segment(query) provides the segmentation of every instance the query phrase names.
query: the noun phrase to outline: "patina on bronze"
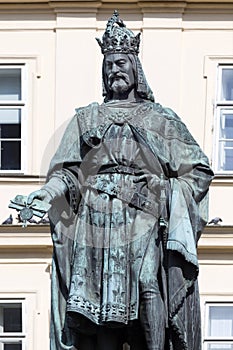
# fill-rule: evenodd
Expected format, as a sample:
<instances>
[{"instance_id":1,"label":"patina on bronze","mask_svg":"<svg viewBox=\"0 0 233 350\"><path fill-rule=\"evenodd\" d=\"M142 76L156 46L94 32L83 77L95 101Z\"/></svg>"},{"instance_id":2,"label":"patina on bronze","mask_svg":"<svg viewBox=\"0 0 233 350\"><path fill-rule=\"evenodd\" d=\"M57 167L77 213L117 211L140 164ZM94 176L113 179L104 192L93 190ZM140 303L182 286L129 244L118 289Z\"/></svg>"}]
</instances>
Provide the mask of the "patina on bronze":
<instances>
[{"instance_id":1,"label":"patina on bronze","mask_svg":"<svg viewBox=\"0 0 233 350\"><path fill-rule=\"evenodd\" d=\"M198 286L197 282L198 268L196 245L207 219L207 198L209 186L213 176L208 160L182 121L172 110L154 102L153 94L147 83L138 56L140 38L126 28L115 11L108 23L102 41L98 40L103 54L103 86L104 104L93 103L77 110L66 130L59 147L51 162L46 184L27 198L29 206L37 197L52 204L49 214L54 247L52 281L51 332L51 350L119 350L127 347L131 350L201 350L201 333Z\"/></svg>"}]
</instances>

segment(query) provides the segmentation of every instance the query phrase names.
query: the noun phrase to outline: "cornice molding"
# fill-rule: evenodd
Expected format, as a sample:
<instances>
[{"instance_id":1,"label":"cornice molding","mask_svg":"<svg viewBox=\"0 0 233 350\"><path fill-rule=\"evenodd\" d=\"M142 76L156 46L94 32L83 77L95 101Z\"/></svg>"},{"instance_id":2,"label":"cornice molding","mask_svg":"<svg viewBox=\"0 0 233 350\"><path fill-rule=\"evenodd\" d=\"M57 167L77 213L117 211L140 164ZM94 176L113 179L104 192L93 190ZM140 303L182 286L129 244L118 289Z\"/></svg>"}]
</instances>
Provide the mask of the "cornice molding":
<instances>
[{"instance_id":1,"label":"cornice molding","mask_svg":"<svg viewBox=\"0 0 233 350\"><path fill-rule=\"evenodd\" d=\"M177 12L182 13L186 12L207 13L225 13L229 13L229 11L233 11L233 0L182 0L175 0L171 1L165 0L150 0L152 1L144 0L137 1L133 0L129 0L126 2L122 0L115 1L111 0L102 0L98 1L94 0L66 0L68 1L60 0L0 0L0 11L27 11L58 12L95 12L99 11L104 12L110 12L114 9L122 10L126 12L131 11L142 13L168 13Z\"/></svg>"}]
</instances>

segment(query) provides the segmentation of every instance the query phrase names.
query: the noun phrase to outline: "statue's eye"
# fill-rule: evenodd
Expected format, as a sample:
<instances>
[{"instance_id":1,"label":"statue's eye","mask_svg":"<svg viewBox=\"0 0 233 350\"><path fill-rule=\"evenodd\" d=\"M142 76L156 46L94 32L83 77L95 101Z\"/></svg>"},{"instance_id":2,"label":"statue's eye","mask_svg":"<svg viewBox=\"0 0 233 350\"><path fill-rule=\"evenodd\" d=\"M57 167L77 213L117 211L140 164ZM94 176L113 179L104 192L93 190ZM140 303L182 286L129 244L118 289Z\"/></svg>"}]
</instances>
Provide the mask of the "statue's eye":
<instances>
[{"instance_id":1,"label":"statue's eye","mask_svg":"<svg viewBox=\"0 0 233 350\"><path fill-rule=\"evenodd\" d=\"M125 65L125 61L123 60L119 61L118 62L119 67L120 66L124 66Z\"/></svg>"}]
</instances>

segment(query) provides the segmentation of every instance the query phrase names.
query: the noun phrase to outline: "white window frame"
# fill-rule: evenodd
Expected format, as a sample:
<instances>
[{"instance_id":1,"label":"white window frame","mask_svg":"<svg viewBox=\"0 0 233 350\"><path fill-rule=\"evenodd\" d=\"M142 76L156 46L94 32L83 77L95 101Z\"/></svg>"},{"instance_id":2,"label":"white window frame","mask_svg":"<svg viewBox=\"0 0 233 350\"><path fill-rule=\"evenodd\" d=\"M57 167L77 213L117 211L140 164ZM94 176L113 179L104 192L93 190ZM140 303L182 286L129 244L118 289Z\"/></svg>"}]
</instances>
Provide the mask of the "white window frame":
<instances>
[{"instance_id":1,"label":"white window frame","mask_svg":"<svg viewBox=\"0 0 233 350\"><path fill-rule=\"evenodd\" d=\"M12 298L6 299L8 298L1 299L0 297L0 305L3 304L21 304L22 308L22 332L0 332L0 341L2 341L6 343L16 343L21 342L22 348L22 350L26 350L26 340L27 336L26 329L26 302L25 298L20 298L16 299Z\"/></svg>"},{"instance_id":2,"label":"white window frame","mask_svg":"<svg viewBox=\"0 0 233 350\"><path fill-rule=\"evenodd\" d=\"M11 69L16 68L21 70L21 100L0 100L0 109L21 109L21 139L3 139L9 141L16 141L21 140L21 156L20 169L12 170L5 170L0 168L0 174L24 174L25 170L26 158L26 122L28 105L27 100L27 66L25 62L19 63L4 63L0 62L0 69Z\"/></svg>"},{"instance_id":3,"label":"white window frame","mask_svg":"<svg viewBox=\"0 0 233 350\"><path fill-rule=\"evenodd\" d=\"M221 155L220 154L221 150L220 149L220 126L221 110L224 110L229 111L229 114L233 114L233 100L221 100L221 90L222 76L222 72L224 68L228 68L233 70L233 64L231 63L218 63L217 68L217 80L216 95L214 107L215 110L214 115L214 121L215 119L214 126L215 124L214 131L215 129L214 136L214 143L213 162L213 166L215 174L222 175L233 175L233 168L232 166L232 170L224 170L220 169L220 159L222 159ZM233 143L233 139L227 139L227 141L232 141Z\"/></svg>"},{"instance_id":4,"label":"white window frame","mask_svg":"<svg viewBox=\"0 0 233 350\"><path fill-rule=\"evenodd\" d=\"M203 346L203 350L207 350L209 344L219 344L228 345L228 344L233 346L233 336L231 337L220 337L208 336L209 318L210 307L213 306L218 307L225 306L229 306L233 307L233 302L206 302L205 305L205 314L204 335L203 340L204 344Z\"/></svg>"}]
</instances>

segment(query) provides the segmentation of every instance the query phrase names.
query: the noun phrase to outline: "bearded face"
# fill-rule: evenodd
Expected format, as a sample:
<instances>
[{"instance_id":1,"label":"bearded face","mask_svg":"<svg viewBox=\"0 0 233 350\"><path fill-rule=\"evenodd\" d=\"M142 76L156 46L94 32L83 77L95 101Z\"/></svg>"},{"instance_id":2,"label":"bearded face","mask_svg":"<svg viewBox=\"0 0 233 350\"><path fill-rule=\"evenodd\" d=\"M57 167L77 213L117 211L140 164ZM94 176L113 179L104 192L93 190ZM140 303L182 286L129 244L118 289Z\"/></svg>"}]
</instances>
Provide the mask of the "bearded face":
<instances>
[{"instance_id":1,"label":"bearded face","mask_svg":"<svg viewBox=\"0 0 233 350\"><path fill-rule=\"evenodd\" d=\"M127 92L127 91L131 85L130 82L128 74L119 72L120 73L110 73L108 77L108 85L111 91L112 91L119 94L122 92L123 93Z\"/></svg>"},{"instance_id":2,"label":"bearded face","mask_svg":"<svg viewBox=\"0 0 233 350\"><path fill-rule=\"evenodd\" d=\"M113 98L119 98L123 97L133 89L135 85L135 80L133 68L132 64L127 54L109 54L105 56L104 65L108 90L112 92Z\"/></svg>"}]
</instances>

